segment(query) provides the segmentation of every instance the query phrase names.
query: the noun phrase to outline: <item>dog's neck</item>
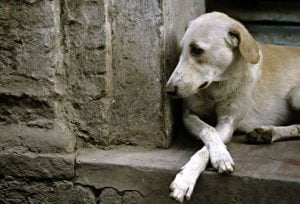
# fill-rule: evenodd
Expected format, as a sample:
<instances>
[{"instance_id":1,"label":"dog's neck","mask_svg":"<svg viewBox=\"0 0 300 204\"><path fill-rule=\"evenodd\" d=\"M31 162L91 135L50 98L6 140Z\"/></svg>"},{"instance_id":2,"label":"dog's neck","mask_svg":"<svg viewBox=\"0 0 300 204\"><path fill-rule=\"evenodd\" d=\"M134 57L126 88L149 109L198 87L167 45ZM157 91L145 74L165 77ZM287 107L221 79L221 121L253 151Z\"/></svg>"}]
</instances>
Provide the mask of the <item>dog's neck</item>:
<instances>
[{"instance_id":1,"label":"dog's neck","mask_svg":"<svg viewBox=\"0 0 300 204\"><path fill-rule=\"evenodd\" d=\"M204 90L207 95L217 101L219 101L240 95L245 95L242 97L249 97L244 94L251 94L253 89L259 78L261 73L261 69L260 69L262 58L262 56L260 60L257 64L252 64L248 62L241 56L237 56L238 59L232 64L228 68L222 77L223 80L218 81L213 83L205 90Z\"/></svg>"}]
</instances>

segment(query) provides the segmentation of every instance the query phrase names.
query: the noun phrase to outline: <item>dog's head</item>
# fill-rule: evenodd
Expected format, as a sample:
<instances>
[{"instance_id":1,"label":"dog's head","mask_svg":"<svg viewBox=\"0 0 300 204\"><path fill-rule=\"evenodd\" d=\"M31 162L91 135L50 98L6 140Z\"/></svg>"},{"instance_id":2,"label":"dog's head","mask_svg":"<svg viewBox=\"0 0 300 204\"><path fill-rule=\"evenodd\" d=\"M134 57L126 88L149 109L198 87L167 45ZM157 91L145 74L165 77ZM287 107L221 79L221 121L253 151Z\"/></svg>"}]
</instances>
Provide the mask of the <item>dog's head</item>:
<instances>
[{"instance_id":1,"label":"dog's head","mask_svg":"<svg viewBox=\"0 0 300 204\"><path fill-rule=\"evenodd\" d=\"M166 88L167 93L172 96L183 97L187 97L196 93L201 89L207 88L212 82L225 80L226 72L236 59L237 60L243 58L247 63L256 64L260 60L259 49L257 43L242 24L222 13L216 12L205 14L190 22L190 23L181 41L181 48L182 50L179 62L167 83Z\"/></svg>"}]
</instances>

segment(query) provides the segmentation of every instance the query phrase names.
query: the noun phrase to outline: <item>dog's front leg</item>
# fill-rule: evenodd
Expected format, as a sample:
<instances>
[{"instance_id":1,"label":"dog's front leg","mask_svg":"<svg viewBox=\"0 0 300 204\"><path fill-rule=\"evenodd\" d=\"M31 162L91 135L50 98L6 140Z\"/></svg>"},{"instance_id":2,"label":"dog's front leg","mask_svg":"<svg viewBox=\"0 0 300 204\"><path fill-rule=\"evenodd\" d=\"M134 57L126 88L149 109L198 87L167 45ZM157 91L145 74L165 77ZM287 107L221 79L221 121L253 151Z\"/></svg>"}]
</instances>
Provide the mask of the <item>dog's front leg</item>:
<instances>
[{"instance_id":1,"label":"dog's front leg","mask_svg":"<svg viewBox=\"0 0 300 204\"><path fill-rule=\"evenodd\" d=\"M198 178L203 171L205 170L209 160L209 153L206 147L204 146L203 148L197 151L183 167L182 167L180 172L178 173L173 181L170 186L170 192L171 190L170 196L181 203L186 199L189 200L192 194Z\"/></svg>"},{"instance_id":2,"label":"dog's front leg","mask_svg":"<svg viewBox=\"0 0 300 204\"><path fill-rule=\"evenodd\" d=\"M182 203L185 198L189 200L191 196L195 186L197 180L200 175L205 169L208 163L209 159L209 152L206 145L203 148L196 152L186 164L182 167L180 172L176 176L170 187L171 192L170 196L176 200ZM229 141L233 131L230 118L226 117L220 117L218 124L216 129L212 127L200 120L198 116L190 113L186 113L184 117L184 122L187 127L191 133L200 138L201 134L204 139L209 141L213 140L212 137L215 137L221 139L221 141L228 142ZM233 171L233 166L234 164L230 155L227 151L224 144L220 143L221 147L226 151L226 156L225 160L229 162L223 162L219 169L220 172L229 172ZM221 158L218 153L213 152L214 163L213 165L217 166L217 164L222 162L219 161ZM206 136L203 134L207 134Z\"/></svg>"},{"instance_id":3,"label":"dog's front leg","mask_svg":"<svg viewBox=\"0 0 300 204\"><path fill-rule=\"evenodd\" d=\"M232 131L229 123L223 121L223 119L218 121L217 127L215 128L209 125L203 121L196 115L192 113L187 113L184 117L184 121L185 125L190 132L197 137L201 139L207 148L212 164L214 168L218 169L219 173L227 172L232 172L234 164L232 159L230 155L225 146L224 141L229 142Z\"/></svg>"}]
</instances>

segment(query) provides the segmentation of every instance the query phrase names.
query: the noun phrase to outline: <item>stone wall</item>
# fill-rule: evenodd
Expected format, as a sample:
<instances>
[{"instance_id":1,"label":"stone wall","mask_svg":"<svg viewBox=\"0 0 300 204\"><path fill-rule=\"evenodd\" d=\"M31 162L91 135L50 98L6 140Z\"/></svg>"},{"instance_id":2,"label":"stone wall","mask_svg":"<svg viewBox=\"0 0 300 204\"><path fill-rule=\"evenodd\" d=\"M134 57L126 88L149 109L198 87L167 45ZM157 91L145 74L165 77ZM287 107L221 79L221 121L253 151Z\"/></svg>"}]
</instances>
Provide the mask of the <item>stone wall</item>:
<instances>
[{"instance_id":1,"label":"stone wall","mask_svg":"<svg viewBox=\"0 0 300 204\"><path fill-rule=\"evenodd\" d=\"M0 6L0 73L0 124L1 128L0 139L0 145L1 149L19 148L31 151L40 152L71 152L74 150L75 140L74 134L70 131L64 118L64 100L66 93L65 70L64 69L61 36L60 1L1 1Z\"/></svg>"},{"instance_id":2,"label":"stone wall","mask_svg":"<svg viewBox=\"0 0 300 204\"><path fill-rule=\"evenodd\" d=\"M71 152L76 148L92 145L103 146L122 144L162 147L168 147L172 138L172 116L169 103L163 91L165 82L171 70L175 66L178 54L175 49L188 21L204 12L204 1L188 0L189 1L151 0L147 1L129 0L11 0L0 2L0 54L0 125L2 130L0 134L0 145L2 149L17 148L38 152Z\"/></svg>"},{"instance_id":3,"label":"stone wall","mask_svg":"<svg viewBox=\"0 0 300 204\"><path fill-rule=\"evenodd\" d=\"M204 12L204 0L199 0L27 0L0 0L0 157L0 203L109 203L112 196L122 203L133 203L141 198L138 192L126 191L119 192L112 189L95 189L72 183L75 176L77 152L84 147L112 148L116 145L123 144L166 148L171 144L173 119L170 104L163 90L167 77L176 64L178 55L177 45L189 20L194 18Z\"/></svg>"}]
</instances>

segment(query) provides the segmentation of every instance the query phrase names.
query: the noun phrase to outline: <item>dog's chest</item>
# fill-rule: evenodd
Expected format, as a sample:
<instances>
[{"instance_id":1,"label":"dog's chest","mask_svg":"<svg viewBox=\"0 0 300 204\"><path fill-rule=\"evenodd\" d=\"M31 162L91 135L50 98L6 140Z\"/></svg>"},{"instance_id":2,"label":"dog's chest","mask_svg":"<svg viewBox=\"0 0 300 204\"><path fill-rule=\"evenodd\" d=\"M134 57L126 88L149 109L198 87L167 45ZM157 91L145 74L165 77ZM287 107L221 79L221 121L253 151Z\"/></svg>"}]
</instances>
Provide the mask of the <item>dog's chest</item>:
<instances>
[{"instance_id":1,"label":"dog's chest","mask_svg":"<svg viewBox=\"0 0 300 204\"><path fill-rule=\"evenodd\" d=\"M218 87L218 85L214 84L211 85L211 86L204 90L192 96L188 97L184 99L184 108L188 109L191 111L195 113L201 118L204 116L210 116L210 115L214 116L215 114L215 110L214 110L217 103L219 103L225 99L230 97L231 93L230 89L226 89L226 84L223 84L223 87Z\"/></svg>"},{"instance_id":2,"label":"dog's chest","mask_svg":"<svg viewBox=\"0 0 300 204\"><path fill-rule=\"evenodd\" d=\"M214 108L216 103L213 99L208 96L204 94L199 94L201 93L194 95L184 99L183 101L184 103L184 108L197 114L200 118L214 116L215 113Z\"/></svg>"}]
</instances>

